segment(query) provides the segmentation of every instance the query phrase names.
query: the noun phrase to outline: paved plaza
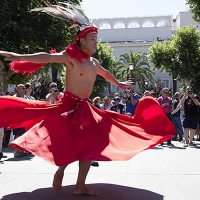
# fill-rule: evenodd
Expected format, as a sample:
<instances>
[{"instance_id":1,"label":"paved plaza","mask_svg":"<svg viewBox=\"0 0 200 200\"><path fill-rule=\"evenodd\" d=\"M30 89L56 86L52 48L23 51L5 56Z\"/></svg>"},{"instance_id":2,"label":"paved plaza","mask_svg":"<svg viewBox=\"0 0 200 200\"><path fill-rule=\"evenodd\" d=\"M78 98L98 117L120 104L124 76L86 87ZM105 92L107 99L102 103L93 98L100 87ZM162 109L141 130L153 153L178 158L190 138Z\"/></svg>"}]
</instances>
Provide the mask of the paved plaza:
<instances>
[{"instance_id":1,"label":"paved plaza","mask_svg":"<svg viewBox=\"0 0 200 200\"><path fill-rule=\"evenodd\" d=\"M102 195L94 197L83 195L79 196L73 195L73 191L77 176L78 167L78 163L76 162L68 166L66 170L63 182L63 188L61 192L55 192L51 186L54 172L58 168L50 164L38 157L28 156L21 158L13 158L13 149L3 148L5 157L0 162L0 199L5 200L200 200L200 143L196 141L197 147L191 147L183 148L183 144L178 142L173 142L176 147L158 146L153 149L142 152L134 157L130 161L99 162L100 167L92 167L87 178L87 183L90 188L99 191Z\"/></svg>"}]
</instances>

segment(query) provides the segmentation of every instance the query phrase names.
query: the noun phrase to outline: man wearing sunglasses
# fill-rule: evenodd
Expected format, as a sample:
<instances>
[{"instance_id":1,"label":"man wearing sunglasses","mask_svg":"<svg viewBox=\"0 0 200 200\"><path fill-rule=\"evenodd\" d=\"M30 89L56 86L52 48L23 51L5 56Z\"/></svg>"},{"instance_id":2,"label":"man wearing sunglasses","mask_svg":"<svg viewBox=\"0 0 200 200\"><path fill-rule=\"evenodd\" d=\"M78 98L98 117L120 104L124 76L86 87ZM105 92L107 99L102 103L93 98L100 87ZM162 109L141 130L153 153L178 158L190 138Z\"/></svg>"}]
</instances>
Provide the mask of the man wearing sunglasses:
<instances>
[{"instance_id":1,"label":"man wearing sunglasses","mask_svg":"<svg viewBox=\"0 0 200 200\"><path fill-rule=\"evenodd\" d=\"M172 99L173 98L169 97L169 90L168 88L164 88L163 87L162 92L161 96L157 99L158 102L161 106L164 112L170 121L171 121L172 104ZM173 146L172 142L171 144L171 140L170 138L167 142L168 147L169 146ZM160 144L163 146L163 143Z\"/></svg>"},{"instance_id":2,"label":"man wearing sunglasses","mask_svg":"<svg viewBox=\"0 0 200 200\"><path fill-rule=\"evenodd\" d=\"M13 96L21 98L26 98L25 95L25 85L23 84L18 84L16 88L16 92L18 92ZM25 131L24 127L21 127L13 129L13 131L14 139L15 139L24 134L25 132ZM17 149L15 149L14 156L15 157L23 157L24 155L24 151Z\"/></svg>"}]
</instances>

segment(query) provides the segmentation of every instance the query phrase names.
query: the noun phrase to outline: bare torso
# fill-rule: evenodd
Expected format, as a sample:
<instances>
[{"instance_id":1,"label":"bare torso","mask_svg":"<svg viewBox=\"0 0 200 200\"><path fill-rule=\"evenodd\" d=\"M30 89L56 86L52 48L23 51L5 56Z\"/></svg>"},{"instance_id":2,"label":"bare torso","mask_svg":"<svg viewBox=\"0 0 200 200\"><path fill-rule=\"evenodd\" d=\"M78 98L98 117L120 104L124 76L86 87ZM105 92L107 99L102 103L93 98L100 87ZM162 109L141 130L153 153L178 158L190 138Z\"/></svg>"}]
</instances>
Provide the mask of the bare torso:
<instances>
[{"instance_id":1,"label":"bare torso","mask_svg":"<svg viewBox=\"0 0 200 200\"><path fill-rule=\"evenodd\" d=\"M95 59L91 57L89 60L83 60L82 63L81 63L74 59L73 60L71 59L66 62L66 72L67 70L66 77L66 85L65 89L70 92L81 98L87 98L91 95L96 77L97 75L97 62L95 62Z\"/></svg>"}]
</instances>

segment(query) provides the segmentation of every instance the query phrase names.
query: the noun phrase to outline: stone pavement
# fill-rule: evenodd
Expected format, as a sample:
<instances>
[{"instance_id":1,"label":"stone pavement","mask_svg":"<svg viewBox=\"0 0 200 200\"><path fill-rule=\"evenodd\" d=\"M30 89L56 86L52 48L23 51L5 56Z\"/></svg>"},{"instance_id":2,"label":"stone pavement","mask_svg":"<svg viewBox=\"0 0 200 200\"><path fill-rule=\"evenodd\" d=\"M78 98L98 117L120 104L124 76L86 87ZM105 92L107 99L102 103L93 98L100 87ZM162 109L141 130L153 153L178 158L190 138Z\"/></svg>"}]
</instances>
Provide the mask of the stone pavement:
<instances>
[{"instance_id":1,"label":"stone pavement","mask_svg":"<svg viewBox=\"0 0 200 200\"><path fill-rule=\"evenodd\" d=\"M51 186L53 175L57 167L50 164L38 157L28 156L21 158L13 158L13 150L7 148L3 148L5 157L0 161L0 199L5 200L89 200L174 200L200 200L200 143L196 142L199 146L195 147L191 147L183 148L183 144L178 142L172 142L176 145L173 148L165 146L164 147L158 146L153 149L142 152L128 161L99 162L100 166L98 167L91 167L87 180L88 186L92 189L98 190L102 195L95 197L81 195L81 196L72 195L77 176L78 167L78 163L76 162L68 166L66 170L63 182L63 188L61 192L55 192Z\"/></svg>"}]
</instances>

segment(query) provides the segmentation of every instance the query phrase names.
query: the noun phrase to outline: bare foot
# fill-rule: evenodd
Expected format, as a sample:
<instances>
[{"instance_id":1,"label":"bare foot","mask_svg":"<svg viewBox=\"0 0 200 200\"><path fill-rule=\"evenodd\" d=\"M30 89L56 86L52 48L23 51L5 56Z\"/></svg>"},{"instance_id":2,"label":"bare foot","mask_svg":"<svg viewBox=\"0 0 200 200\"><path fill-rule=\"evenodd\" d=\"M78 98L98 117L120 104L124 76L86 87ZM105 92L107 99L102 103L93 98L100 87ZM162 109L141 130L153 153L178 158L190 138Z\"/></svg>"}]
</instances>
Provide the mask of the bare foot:
<instances>
[{"instance_id":1,"label":"bare foot","mask_svg":"<svg viewBox=\"0 0 200 200\"><path fill-rule=\"evenodd\" d=\"M62 180L64 175L64 171L58 171L60 170L56 171L55 175L54 173L53 185L52 183L53 188L57 191L60 191L62 188Z\"/></svg>"},{"instance_id":2,"label":"bare foot","mask_svg":"<svg viewBox=\"0 0 200 200\"><path fill-rule=\"evenodd\" d=\"M86 187L83 189L81 189L75 188L74 193L76 195L87 195L94 196L98 196L101 194L99 192L92 190Z\"/></svg>"}]
</instances>

